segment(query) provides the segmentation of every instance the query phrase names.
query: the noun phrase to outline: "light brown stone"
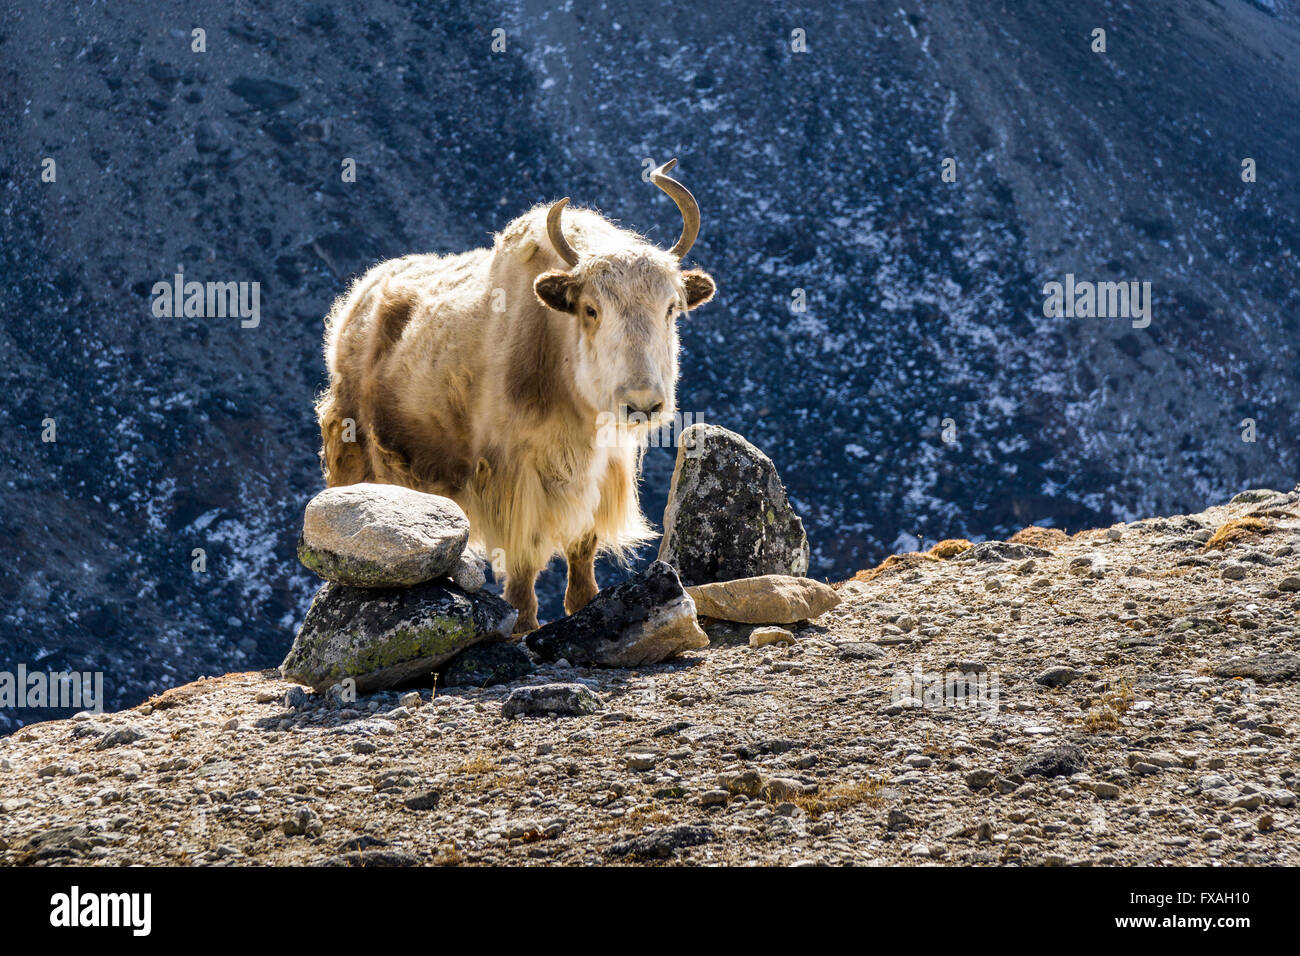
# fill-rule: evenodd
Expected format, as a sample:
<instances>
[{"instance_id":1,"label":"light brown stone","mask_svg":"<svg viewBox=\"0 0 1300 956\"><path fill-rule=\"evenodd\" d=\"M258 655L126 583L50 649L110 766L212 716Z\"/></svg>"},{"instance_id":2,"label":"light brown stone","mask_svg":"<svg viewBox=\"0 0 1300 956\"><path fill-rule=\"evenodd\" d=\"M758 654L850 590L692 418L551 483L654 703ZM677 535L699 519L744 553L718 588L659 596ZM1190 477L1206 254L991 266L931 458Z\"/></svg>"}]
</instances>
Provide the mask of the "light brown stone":
<instances>
[{"instance_id":1,"label":"light brown stone","mask_svg":"<svg viewBox=\"0 0 1300 956\"><path fill-rule=\"evenodd\" d=\"M782 575L766 575L694 586L686 589L696 603L697 612L700 616L752 624L790 624L815 618L839 604L840 598L831 587L814 579Z\"/></svg>"}]
</instances>

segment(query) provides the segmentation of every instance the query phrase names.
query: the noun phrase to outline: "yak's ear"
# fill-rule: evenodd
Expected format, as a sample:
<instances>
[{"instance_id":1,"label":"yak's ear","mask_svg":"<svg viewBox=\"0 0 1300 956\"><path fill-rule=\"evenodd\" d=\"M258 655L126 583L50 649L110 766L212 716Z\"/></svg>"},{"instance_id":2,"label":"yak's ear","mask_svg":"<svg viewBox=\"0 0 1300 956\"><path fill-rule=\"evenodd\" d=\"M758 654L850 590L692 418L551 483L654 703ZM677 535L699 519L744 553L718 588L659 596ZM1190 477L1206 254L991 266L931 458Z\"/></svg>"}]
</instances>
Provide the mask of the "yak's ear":
<instances>
[{"instance_id":1,"label":"yak's ear","mask_svg":"<svg viewBox=\"0 0 1300 956\"><path fill-rule=\"evenodd\" d=\"M714 295L716 291L716 286L711 276L702 270L692 269L682 272L686 295L687 310L691 310L709 301Z\"/></svg>"},{"instance_id":2,"label":"yak's ear","mask_svg":"<svg viewBox=\"0 0 1300 956\"><path fill-rule=\"evenodd\" d=\"M553 270L539 275L534 283L534 291L539 300L548 307L557 311L576 314L578 297L582 282L568 272Z\"/></svg>"}]
</instances>

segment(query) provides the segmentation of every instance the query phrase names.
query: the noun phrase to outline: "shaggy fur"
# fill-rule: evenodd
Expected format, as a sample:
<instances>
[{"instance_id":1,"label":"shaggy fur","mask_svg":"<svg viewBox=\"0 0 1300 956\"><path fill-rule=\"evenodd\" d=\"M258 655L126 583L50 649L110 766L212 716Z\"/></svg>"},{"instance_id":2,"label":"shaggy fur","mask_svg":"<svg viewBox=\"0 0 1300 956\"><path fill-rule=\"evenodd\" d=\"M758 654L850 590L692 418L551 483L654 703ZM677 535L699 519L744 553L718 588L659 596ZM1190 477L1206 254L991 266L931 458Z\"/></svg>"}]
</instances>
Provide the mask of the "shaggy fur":
<instances>
[{"instance_id":1,"label":"shaggy fur","mask_svg":"<svg viewBox=\"0 0 1300 956\"><path fill-rule=\"evenodd\" d=\"M331 384L317 404L325 479L332 486L373 480L452 497L470 517L473 544L504 560L507 599L520 611L518 631L537 627L534 578L556 553L564 553L570 570L564 608L572 614L596 593L593 563L598 552L622 557L654 536L638 507L636 487L649 426L626 424L616 418L628 395L661 397L660 422L674 414L678 346L676 315L711 298L713 279L698 270L683 272L675 258L589 210L565 210L564 233L581 258L570 271L552 250L546 232L546 207L539 205L495 236L494 248L450 256L412 255L374 266L337 300L327 320L325 351Z\"/></svg>"}]
</instances>

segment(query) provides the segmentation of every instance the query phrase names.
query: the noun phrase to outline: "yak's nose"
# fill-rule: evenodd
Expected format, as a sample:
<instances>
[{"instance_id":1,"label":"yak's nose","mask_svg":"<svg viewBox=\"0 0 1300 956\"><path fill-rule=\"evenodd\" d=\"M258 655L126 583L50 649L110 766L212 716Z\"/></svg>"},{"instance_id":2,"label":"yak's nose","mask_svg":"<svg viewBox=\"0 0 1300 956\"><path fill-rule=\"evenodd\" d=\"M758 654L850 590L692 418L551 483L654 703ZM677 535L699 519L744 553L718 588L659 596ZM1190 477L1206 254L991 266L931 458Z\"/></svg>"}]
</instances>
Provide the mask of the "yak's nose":
<instances>
[{"instance_id":1,"label":"yak's nose","mask_svg":"<svg viewBox=\"0 0 1300 956\"><path fill-rule=\"evenodd\" d=\"M648 418L658 414L664 408L664 399L662 395L657 389L648 388L624 389L620 396L620 408L625 418L629 418L634 415L639 415Z\"/></svg>"}]
</instances>

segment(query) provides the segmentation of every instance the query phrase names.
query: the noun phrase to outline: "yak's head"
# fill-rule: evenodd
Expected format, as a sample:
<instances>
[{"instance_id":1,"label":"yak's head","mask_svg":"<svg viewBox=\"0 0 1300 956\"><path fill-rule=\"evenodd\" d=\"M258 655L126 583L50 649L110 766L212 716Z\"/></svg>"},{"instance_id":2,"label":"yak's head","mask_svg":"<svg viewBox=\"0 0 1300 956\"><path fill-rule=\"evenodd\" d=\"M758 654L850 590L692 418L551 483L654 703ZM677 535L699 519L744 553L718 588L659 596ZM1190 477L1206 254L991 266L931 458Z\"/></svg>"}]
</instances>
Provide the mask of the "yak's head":
<instances>
[{"instance_id":1,"label":"yak's head","mask_svg":"<svg viewBox=\"0 0 1300 956\"><path fill-rule=\"evenodd\" d=\"M676 163L675 158L654 171L650 178L678 204L684 223L680 239L668 253L642 240L596 249L581 258L565 238L560 220L567 198L553 204L547 218L548 236L556 252L569 266L569 271L551 270L536 277L533 290L544 305L573 316L580 326L580 345L574 366L576 387L586 401L619 423L635 426L664 424L675 412L678 342L676 323L680 315L708 301L716 291L713 279L699 269L682 270L680 263L698 236L700 222L699 205L684 186L666 174Z\"/></svg>"}]
</instances>

